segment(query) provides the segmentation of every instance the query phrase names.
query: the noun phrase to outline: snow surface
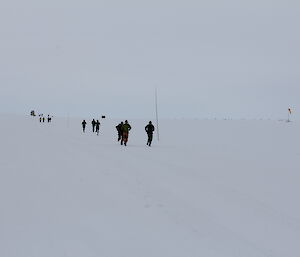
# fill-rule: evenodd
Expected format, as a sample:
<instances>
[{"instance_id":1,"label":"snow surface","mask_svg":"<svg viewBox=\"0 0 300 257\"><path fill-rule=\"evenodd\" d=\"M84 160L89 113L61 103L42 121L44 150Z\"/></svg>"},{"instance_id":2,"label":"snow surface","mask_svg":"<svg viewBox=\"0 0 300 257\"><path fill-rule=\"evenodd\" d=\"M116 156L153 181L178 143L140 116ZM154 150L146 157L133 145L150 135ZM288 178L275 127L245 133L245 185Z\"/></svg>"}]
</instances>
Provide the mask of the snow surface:
<instances>
[{"instance_id":1,"label":"snow surface","mask_svg":"<svg viewBox=\"0 0 300 257\"><path fill-rule=\"evenodd\" d=\"M125 147L118 144L115 127L118 121L103 120L99 136L93 135L89 124L86 135L81 132L80 120L55 118L51 124L40 124L36 118L16 116L0 115L2 124L0 132L0 257L7 257L176 257L261 257L265 256L284 257L300 257L300 213L299 200L300 142L299 138L300 124L296 122L263 121L165 120L160 123L161 142L154 141L151 148L146 146L145 121L140 120L130 121L133 128L129 138L129 145Z\"/></svg>"}]
</instances>

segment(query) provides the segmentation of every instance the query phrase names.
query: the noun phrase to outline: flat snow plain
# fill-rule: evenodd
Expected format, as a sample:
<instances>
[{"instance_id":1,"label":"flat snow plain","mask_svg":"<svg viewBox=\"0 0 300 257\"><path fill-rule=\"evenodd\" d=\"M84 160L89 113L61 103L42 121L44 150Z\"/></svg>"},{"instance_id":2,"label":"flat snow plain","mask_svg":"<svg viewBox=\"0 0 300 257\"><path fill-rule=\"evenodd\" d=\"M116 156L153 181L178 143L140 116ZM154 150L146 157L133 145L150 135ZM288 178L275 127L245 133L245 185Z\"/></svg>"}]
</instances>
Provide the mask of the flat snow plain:
<instances>
[{"instance_id":1,"label":"flat snow plain","mask_svg":"<svg viewBox=\"0 0 300 257\"><path fill-rule=\"evenodd\" d=\"M5 257L193 257L300 257L300 208L299 204L300 188L300 123L295 122L263 121L165 120L161 122L160 133L161 141L154 140L152 148L147 147L144 127L147 121L137 120L130 121L132 128L127 148L118 144L115 127L118 121L102 120L99 137L92 133L90 123L84 135L81 130L81 120L55 118L51 124L40 124L37 118L1 115L0 143L0 256Z\"/></svg>"}]
</instances>

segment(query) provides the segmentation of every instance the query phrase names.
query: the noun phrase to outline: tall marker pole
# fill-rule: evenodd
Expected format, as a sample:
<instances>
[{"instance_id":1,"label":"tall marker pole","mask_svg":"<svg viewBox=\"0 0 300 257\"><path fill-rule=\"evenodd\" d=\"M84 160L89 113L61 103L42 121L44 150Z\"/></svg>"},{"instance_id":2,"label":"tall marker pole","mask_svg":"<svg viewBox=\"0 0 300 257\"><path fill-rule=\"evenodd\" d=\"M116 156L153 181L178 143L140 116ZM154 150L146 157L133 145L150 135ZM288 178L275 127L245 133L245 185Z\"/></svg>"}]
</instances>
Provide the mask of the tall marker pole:
<instances>
[{"instance_id":1,"label":"tall marker pole","mask_svg":"<svg viewBox=\"0 0 300 257\"><path fill-rule=\"evenodd\" d=\"M158 113L158 101L157 92L157 88L155 88L155 101L156 117L157 133L157 138L159 142L159 128Z\"/></svg>"}]
</instances>

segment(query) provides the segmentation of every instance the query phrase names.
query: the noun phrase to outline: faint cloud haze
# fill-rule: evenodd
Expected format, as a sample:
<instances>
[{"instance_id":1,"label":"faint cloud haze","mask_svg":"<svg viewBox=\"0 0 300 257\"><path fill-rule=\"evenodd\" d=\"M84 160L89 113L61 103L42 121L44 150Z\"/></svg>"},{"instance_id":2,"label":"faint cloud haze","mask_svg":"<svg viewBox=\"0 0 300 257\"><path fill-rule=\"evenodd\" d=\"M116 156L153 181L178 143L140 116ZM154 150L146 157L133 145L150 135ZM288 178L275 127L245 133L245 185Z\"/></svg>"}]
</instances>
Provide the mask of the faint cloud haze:
<instances>
[{"instance_id":1,"label":"faint cloud haze","mask_svg":"<svg viewBox=\"0 0 300 257\"><path fill-rule=\"evenodd\" d=\"M76 116L104 114L110 117L137 117L146 118L154 116L154 89L158 87L160 116L172 118L270 118L274 119L285 118L289 107L295 110L294 117L299 119L300 67L299 63L300 57L298 27L300 23L300 3L295 1L191 1L120 1L49 1L43 2L30 0L28 1L12 1L1 4L0 15L0 29L1 33L0 50L0 107L2 112L24 113L34 109L59 115L70 114Z\"/></svg>"}]
</instances>

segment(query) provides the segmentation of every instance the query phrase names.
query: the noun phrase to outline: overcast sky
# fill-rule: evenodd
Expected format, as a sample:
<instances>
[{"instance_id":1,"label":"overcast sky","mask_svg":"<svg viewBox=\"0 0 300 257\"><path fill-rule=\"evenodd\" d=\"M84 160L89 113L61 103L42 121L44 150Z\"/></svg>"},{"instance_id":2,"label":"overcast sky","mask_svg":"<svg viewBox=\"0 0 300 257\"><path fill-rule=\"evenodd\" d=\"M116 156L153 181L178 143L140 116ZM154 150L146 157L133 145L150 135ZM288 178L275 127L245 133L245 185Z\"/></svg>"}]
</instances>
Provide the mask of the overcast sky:
<instances>
[{"instance_id":1,"label":"overcast sky","mask_svg":"<svg viewBox=\"0 0 300 257\"><path fill-rule=\"evenodd\" d=\"M300 45L300 1L279 0L230 0L226 1L216 0L195 1L187 0L176 1L158 0L146 1L118 0L100 1L36 0L0 1L0 112L28 113L32 109L46 113L87 117L105 114L110 117L139 118L154 118L154 90L158 89L160 116L172 118L286 118L288 107L292 107L295 112L294 117L300 119Z\"/></svg>"}]
</instances>

